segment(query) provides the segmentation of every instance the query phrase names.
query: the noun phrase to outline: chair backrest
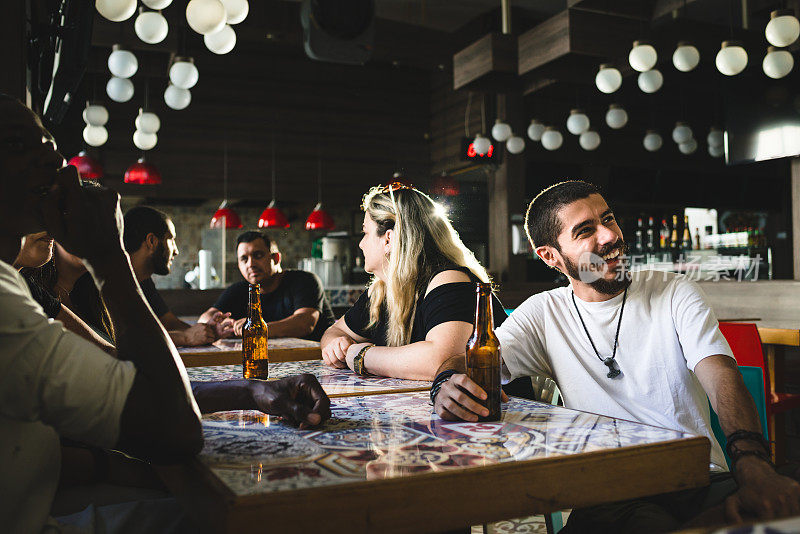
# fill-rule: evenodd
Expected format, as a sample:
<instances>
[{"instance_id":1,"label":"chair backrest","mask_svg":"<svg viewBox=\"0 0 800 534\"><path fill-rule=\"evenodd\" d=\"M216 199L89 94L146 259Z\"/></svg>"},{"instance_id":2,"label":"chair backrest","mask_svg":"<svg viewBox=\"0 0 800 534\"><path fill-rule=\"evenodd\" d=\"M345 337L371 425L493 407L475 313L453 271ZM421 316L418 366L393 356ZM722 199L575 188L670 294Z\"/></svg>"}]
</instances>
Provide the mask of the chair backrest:
<instances>
[{"instance_id":1,"label":"chair backrest","mask_svg":"<svg viewBox=\"0 0 800 534\"><path fill-rule=\"evenodd\" d=\"M719 322L719 328L730 346L737 363L741 366L759 367L762 371L764 392L770 391L769 376L765 369L763 350L759 333L756 325L752 323L741 323Z\"/></svg>"},{"instance_id":2,"label":"chair backrest","mask_svg":"<svg viewBox=\"0 0 800 534\"><path fill-rule=\"evenodd\" d=\"M759 417L763 434L766 439L769 439L768 433L766 407L766 400L763 379L763 371L760 367L744 366L740 366L739 369L743 377L745 386L754 400ZM718 417L709 403L711 416L711 426L714 434L717 440L720 444L724 453L727 441L724 433L721 428ZM725 453L726 460L730 467L730 460Z\"/></svg>"}]
</instances>

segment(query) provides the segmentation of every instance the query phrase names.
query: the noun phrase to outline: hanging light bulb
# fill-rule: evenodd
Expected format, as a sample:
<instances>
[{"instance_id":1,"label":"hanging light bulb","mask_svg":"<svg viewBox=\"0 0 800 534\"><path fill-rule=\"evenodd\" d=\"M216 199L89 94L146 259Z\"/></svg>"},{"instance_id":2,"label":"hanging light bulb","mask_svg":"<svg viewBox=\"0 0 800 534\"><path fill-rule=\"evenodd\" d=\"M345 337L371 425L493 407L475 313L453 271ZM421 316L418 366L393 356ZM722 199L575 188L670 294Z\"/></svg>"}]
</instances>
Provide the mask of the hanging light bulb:
<instances>
[{"instance_id":1,"label":"hanging light bulb","mask_svg":"<svg viewBox=\"0 0 800 534\"><path fill-rule=\"evenodd\" d=\"M762 67L765 74L771 78L775 79L779 79L784 77L790 73L793 67L794 62L792 54L788 51L784 50L780 50L774 47L770 46L762 63Z\"/></svg>"},{"instance_id":2,"label":"hanging light bulb","mask_svg":"<svg viewBox=\"0 0 800 534\"><path fill-rule=\"evenodd\" d=\"M81 179L88 180L96 180L102 178L104 173L101 164L89 156L85 150L69 159L68 165L75 166L78 170Z\"/></svg>"},{"instance_id":3,"label":"hanging light bulb","mask_svg":"<svg viewBox=\"0 0 800 534\"><path fill-rule=\"evenodd\" d=\"M162 183L162 178L157 168L152 164L146 161L144 157L140 157L138 161L129 167L124 174L124 182L142 185L156 185Z\"/></svg>"},{"instance_id":4,"label":"hanging light bulb","mask_svg":"<svg viewBox=\"0 0 800 534\"><path fill-rule=\"evenodd\" d=\"M547 150L551 151L556 150L562 146L563 142L563 137L561 132L550 126L547 126L544 131L541 140L542 146Z\"/></svg>"},{"instance_id":5,"label":"hanging light bulb","mask_svg":"<svg viewBox=\"0 0 800 534\"><path fill-rule=\"evenodd\" d=\"M707 143L709 146L720 147L724 146L724 136L723 131L715 127L711 127L711 128L707 137Z\"/></svg>"},{"instance_id":6,"label":"hanging light bulb","mask_svg":"<svg viewBox=\"0 0 800 534\"><path fill-rule=\"evenodd\" d=\"M566 122L567 130L574 135L580 135L588 130L590 126L590 121L587 115L581 109L572 109Z\"/></svg>"},{"instance_id":7,"label":"hanging light bulb","mask_svg":"<svg viewBox=\"0 0 800 534\"><path fill-rule=\"evenodd\" d=\"M138 68L138 61L135 55L131 52L122 48L119 44L112 45L112 51L108 58L108 68L112 75L121 78L129 78L137 72Z\"/></svg>"},{"instance_id":8,"label":"hanging light bulb","mask_svg":"<svg viewBox=\"0 0 800 534\"><path fill-rule=\"evenodd\" d=\"M695 152L698 146L698 142L692 138L687 141L679 144L678 145L680 152L686 155L689 155Z\"/></svg>"},{"instance_id":9,"label":"hanging light bulb","mask_svg":"<svg viewBox=\"0 0 800 534\"><path fill-rule=\"evenodd\" d=\"M206 47L213 53L221 55L229 53L235 47L236 41L236 34L232 27L226 24L219 31L205 35L204 40Z\"/></svg>"},{"instance_id":10,"label":"hanging light bulb","mask_svg":"<svg viewBox=\"0 0 800 534\"><path fill-rule=\"evenodd\" d=\"M227 17L227 24L237 24L243 21L247 16L249 12L249 5L247 0L221 0L225 8Z\"/></svg>"},{"instance_id":11,"label":"hanging light bulb","mask_svg":"<svg viewBox=\"0 0 800 534\"><path fill-rule=\"evenodd\" d=\"M137 5L136 0L95 0L95 6L98 12L105 18L113 22L121 22L130 18L135 13Z\"/></svg>"},{"instance_id":12,"label":"hanging light bulb","mask_svg":"<svg viewBox=\"0 0 800 534\"><path fill-rule=\"evenodd\" d=\"M491 134L494 139L500 142L505 142L512 134L511 127L500 119L496 119L496 121L492 128Z\"/></svg>"},{"instance_id":13,"label":"hanging light bulb","mask_svg":"<svg viewBox=\"0 0 800 534\"><path fill-rule=\"evenodd\" d=\"M199 72L192 57L176 57L169 71L169 78L172 83L179 88L184 89L190 89L199 81Z\"/></svg>"},{"instance_id":14,"label":"hanging light bulb","mask_svg":"<svg viewBox=\"0 0 800 534\"><path fill-rule=\"evenodd\" d=\"M305 230L335 230L335 223L332 217L323 209L321 199L322 185L322 163L320 159L318 162L318 202L307 219L305 225Z\"/></svg>"},{"instance_id":15,"label":"hanging light bulb","mask_svg":"<svg viewBox=\"0 0 800 534\"><path fill-rule=\"evenodd\" d=\"M133 97L134 91L134 85L129 79L112 76L109 80L106 87L106 91L108 95L113 101L122 103L128 101Z\"/></svg>"},{"instance_id":16,"label":"hanging light bulb","mask_svg":"<svg viewBox=\"0 0 800 534\"><path fill-rule=\"evenodd\" d=\"M723 41L720 49L716 56L715 62L718 70L723 74L729 76L737 75L743 71L747 65L748 59L747 53L740 42L736 41Z\"/></svg>"},{"instance_id":17,"label":"hanging light bulb","mask_svg":"<svg viewBox=\"0 0 800 534\"><path fill-rule=\"evenodd\" d=\"M188 23L193 30L200 34L205 35L214 33L222 29L226 22L226 11L224 5L218 0L190 0L186 9L186 18Z\"/></svg>"},{"instance_id":18,"label":"hanging light bulb","mask_svg":"<svg viewBox=\"0 0 800 534\"><path fill-rule=\"evenodd\" d=\"M672 132L672 138L675 143L679 144L687 142L693 138L693 133L690 127L685 122L677 121L675 127Z\"/></svg>"},{"instance_id":19,"label":"hanging light bulb","mask_svg":"<svg viewBox=\"0 0 800 534\"><path fill-rule=\"evenodd\" d=\"M150 44L156 44L162 42L167 36L169 29L168 22L159 11L146 11L141 7L140 12L135 21L134 26L136 35L144 42Z\"/></svg>"},{"instance_id":20,"label":"hanging light bulb","mask_svg":"<svg viewBox=\"0 0 800 534\"><path fill-rule=\"evenodd\" d=\"M605 116L606 122L609 127L613 129L619 129L625 126L628 121L628 115L624 108L618 104L611 104Z\"/></svg>"},{"instance_id":21,"label":"hanging light bulb","mask_svg":"<svg viewBox=\"0 0 800 534\"><path fill-rule=\"evenodd\" d=\"M530 139L534 141L540 141L543 133L545 129L545 125L536 119L532 119L530 124L527 130L527 134Z\"/></svg>"},{"instance_id":22,"label":"hanging light bulb","mask_svg":"<svg viewBox=\"0 0 800 534\"><path fill-rule=\"evenodd\" d=\"M94 126L105 126L109 118L109 114L106 108L100 104L91 104L87 101L87 105L82 114L83 119L86 124Z\"/></svg>"},{"instance_id":23,"label":"hanging light bulb","mask_svg":"<svg viewBox=\"0 0 800 534\"><path fill-rule=\"evenodd\" d=\"M708 152L711 157L718 158L723 156L724 154L724 147L722 146L715 146L709 145L708 148Z\"/></svg>"},{"instance_id":24,"label":"hanging light bulb","mask_svg":"<svg viewBox=\"0 0 800 534\"><path fill-rule=\"evenodd\" d=\"M657 53L655 49L650 43L643 41L634 41L633 46L629 54L629 62L632 68L637 71L642 72L648 71L654 67L657 61Z\"/></svg>"},{"instance_id":25,"label":"hanging light bulb","mask_svg":"<svg viewBox=\"0 0 800 534\"><path fill-rule=\"evenodd\" d=\"M610 64L601 64L595 79L595 84L600 91L607 94L613 93L620 88L622 81L621 72Z\"/></svg>"},{"instance_id":26,"label":"hanging light bulb","mask_svg":"<svg viewBox=\"0 0 800 534\"><path fill-rule=\"evenodd\" d=\"M691 43L684 41L679 41L672 58L674 67L681 72L688 72L694 69L699 63L700 56L697 48Z\"/></svg>"},{"instance_id":27,"label":"hanging light bulb","mask_svg":"<svg viewBox=\"0 0 800 534\"><path fill-rule=\"evenodd\" d=\"M658 69L652 69L641 73L640 73L637 80L639 88L645 93L651 94L656 92L663 86L663 76Z\"/></svg>"},{"instance_id":28,"label":"hanging light bulb","mask_svg":"<svg viewBox=\"0 0 800 534\"><path fill-rule=\"evenodd\" d=\"M597 132L589 130L581 134L579 138L579 143L581 147L585 150L589 151L593 151L599 147L601 141L601 137Z\"/></svg>"},{"instance_id":29,"label":"hanging light bulb","mask_svg":"<svg viewBox=\"0 0 800 534\"><path fill-rule=\"evenodd\" d=\"M480 134L476 134L476 136L473 142L473 147L476 153L482 156L486 154L489 150L491 146L491 141L486 137Z\"/></svg>"},{"instance_id":30,"label":"hanging light bulb","mask_svg":"<svg viewBox=\"0 0 800 534\"><path fill-rule=\"evenodd\" d=\"M506 140L506 147L508 151L512 154L519 154L524 150L525 146L525 142L523 138L513 134Z\"/></svg>"},{"instance_id":31,"label":"hanging light bulb","mask_svg":"<svg viewBox=\"0 0 800 534\"><path fill-rule=\"evenodd\" d=\"M156 146L157 142L157 134L153 133L147 133L137 129L133 135L133 141L135 146L141 150L150 150Z\"/></svg>"},{"instance_id":32,"label":"hanging light bulb","mask_svg":"<svg viewBox=\"0 0 800 534\"><path fill-rule=\"evenodd\" d=\"M646 150L650 152L654 152L659 150L663 144L663 140L661 136L657 131L653 130L647 130L645 135L643 139L643 145Z\"/></svg>"},{"instance_id":33,"label":"hanging light bulb","mask_svg":"<svg viewBox=\"0 0 800 534\"><path fill-rule=\"evenodd\" d=\"M97 147L105 144L108 138L108 132L104 126L94 126L87 124L83 130L83 138L86 143L91 146Z\"/></svg>"},{"instance_id":34,"label":"hanging light bulb","mask_svg":"<svg viewBox=\"0 0 800 534\"><path fill-rule=\"evenodd\" d=\"M800 22L794 15L793 10L777 10L770 13L770 20L765 29L766 40L772 45L776 47L787 47L796 41L800 35Z\"/></svg>"},{"instance_id":35,"label":"hanging light bulb","mask_svg":"<svg viewBox=\"0 0 800 534\"><path fill-rule=\"evenodd\" d=\"M139 113L135 121L136 129L145 133L149 133L153 134L157 133L160 128L160 119L154 112L147 112L140 108Z\"/></svg>"},{"instance_id":36,"label":"hanging light bulb","mask_svg":"<svg viewBox=\"0 0 800 534\"><path fill-rule=\"evenodd\" d=\"M185 109L191 103L191 94L189 90L180 88L170 83L165 91L164 96L165 103L171 108L177 110Z\"/></svg>"},{"instance_id":37,"label":"hanging light bulb","mask_svg":"<svg viewBox=\"0 0 800 534\"><path fill-rule=\"evenodd\" d=\"M160 10L164 9L172 4L172 0L142 0L143 4L151 9L156 10Z\"/></svg>"}]
</instances>

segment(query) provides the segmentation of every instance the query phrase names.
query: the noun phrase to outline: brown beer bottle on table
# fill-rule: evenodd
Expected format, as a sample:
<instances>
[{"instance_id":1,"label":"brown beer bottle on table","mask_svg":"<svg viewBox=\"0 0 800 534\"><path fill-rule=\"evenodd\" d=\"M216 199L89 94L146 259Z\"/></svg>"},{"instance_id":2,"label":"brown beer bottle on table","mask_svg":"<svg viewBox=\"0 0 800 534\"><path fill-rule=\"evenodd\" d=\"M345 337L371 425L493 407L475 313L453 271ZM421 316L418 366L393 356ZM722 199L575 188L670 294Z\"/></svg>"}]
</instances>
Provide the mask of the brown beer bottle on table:
<instances>
[{"instance_id":1,"label":"brown beer bottle on table","mask_svg":"<svg viewBox=\"0 0 800 534\"><path fill-rule=\"evenodd\" d=\"M268 354L268 327L261 315L260 288L259 284L249 284L249 306L248 317L242 331L243 375L244 379L260 379L265 380L269 378L268 365L269 361Z\"/></svg>"},{"instance_id":2,"label":"brown beer bottle on table","mask_svg":"<svg viewBox=\"0 0 800 534\"><path fill-rule=\"evenodd\" d=\"M476 290L477 303L475 316L474 331L466 346L466 361L467 375L487 393L486 401L476 400L490 410L488 416L479 418L480 421L498 421L501 417L501 397L500 346L499 341L494 332L491 283L478 283Z\"/></svg>"}]
</instances>

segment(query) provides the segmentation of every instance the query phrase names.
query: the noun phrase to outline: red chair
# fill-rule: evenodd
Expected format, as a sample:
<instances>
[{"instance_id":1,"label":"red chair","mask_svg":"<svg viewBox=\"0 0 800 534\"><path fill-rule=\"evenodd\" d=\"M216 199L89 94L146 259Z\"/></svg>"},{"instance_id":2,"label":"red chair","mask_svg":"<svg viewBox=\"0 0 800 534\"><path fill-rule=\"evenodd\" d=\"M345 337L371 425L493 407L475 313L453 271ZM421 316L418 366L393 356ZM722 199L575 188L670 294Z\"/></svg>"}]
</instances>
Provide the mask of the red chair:
<instances>
[{"instance_id":1,"label":"red chair","mask_svg":"<svg viewBox=\"0 0 800 534\"><path fill-rule=\"evenodd\" d=\"M740 366L747 366L760 367L763 372L769 437L773 442L778 440L778 434L782 436L783 432L776 428L774 415L796 408L800 407L800 394L777 392L771 388L769 373L766 368L762 344L756 324L750 323L738 323L720 322L719 326L722 333L728 342L735 358ZM783 459L775 458L777 463Z\"/></svg>"}]
</instances>

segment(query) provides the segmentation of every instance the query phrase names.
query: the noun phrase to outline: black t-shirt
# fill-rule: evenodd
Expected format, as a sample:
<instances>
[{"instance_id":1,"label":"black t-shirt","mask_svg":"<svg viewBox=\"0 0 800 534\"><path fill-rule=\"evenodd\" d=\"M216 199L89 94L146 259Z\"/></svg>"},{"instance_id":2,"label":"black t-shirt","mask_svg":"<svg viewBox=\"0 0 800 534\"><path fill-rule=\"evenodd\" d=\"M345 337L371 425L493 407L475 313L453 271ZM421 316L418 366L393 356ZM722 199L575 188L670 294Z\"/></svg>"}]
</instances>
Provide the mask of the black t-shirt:
<instances>
[{"instance_id":1,"label":"black t-shirt","mask_svg":"<svg viewBox=\"0 0 800 534\"><path fill-rule=\"evenodd\" d=\"M262 316L265 322L272 322L287 318L300 308L314 308L320 312L320 316L312 333L304 338L310 340L319 341L327 328L336 321L332 310L324 293L321 281L317 275L302 270L283 270L280 283L276 289L270 293L261 295ZM239 319L247 316L248 310L248 289L249 285L247 281L240 281L229 286L218 299L213 307L223 312L230 312L234 319Z\"/></svg>"},{"instance_id":2,"label":"black t-shirt","mask_svg":"<svg viewBox=\"0 0 800 534\"><path fill-rule=\"evenodd\" d=\"M139 284L145 297L157 318L159 318L170 311L169 308L160 295L155 286L152 278L149 277L139 283Z\"/></svg>"},{"instance_id":3,"label":"black t-shirt","mask_svg":"<svg viewBox=\"0 0 800 534\"><path fill-rule=\"evenodd\" d=\"M476 289L475 282L479 281L467 268L451 267L443 270L459 270L468 275L474 282L457 282L443 284L431 290L427 295L422 294L418 299L411 334L410 343L423 341L431 329L444 322L459 321L474 323L476 302ZM357 301L344 315L345 322L352 331L380 346L387 346L388 314L385 303L381 310L378 323L368 330L366 326L369 322L369 298L365 290ZM499 327L507 316L500 301L493 295L492 299L494 326Z\"/></svg>"},{"instance_id":4,"label":"black t-shirt","mask_svg":"<svg viewBox=\"0 0 800 534\"><path fill-rule=\"evenodd\" d=\"M55 319L58 314L61 310L61 304L60 300L49 293L37 282L25 276L23 276L31 292L33 299L41 305L47 317Z\"/></svg>"}]
</instances>

